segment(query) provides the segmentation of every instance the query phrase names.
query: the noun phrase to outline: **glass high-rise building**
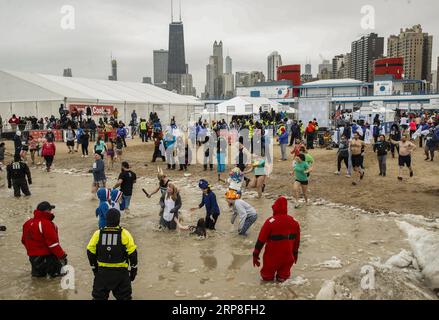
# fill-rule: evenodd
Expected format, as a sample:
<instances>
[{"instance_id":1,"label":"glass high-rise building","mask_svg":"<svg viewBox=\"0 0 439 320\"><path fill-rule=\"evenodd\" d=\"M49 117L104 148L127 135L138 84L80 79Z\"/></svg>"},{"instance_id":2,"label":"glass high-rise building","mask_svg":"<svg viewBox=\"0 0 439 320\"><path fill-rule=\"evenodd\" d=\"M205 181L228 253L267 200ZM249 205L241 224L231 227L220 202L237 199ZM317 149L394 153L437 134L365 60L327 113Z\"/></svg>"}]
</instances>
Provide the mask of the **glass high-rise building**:
<instances>
[{"instance_id":1,"label":"glass high-rise building","mask_svg":"<svg viewBox=\"0 0 439 320\"><path fill-rule=\"evenodd\" d=\"M168 74L168 51L166 50L160 49L162 50L154 50L153 53L154 78L154 85L164 88L167 88Z\"/></svg>"},{"instance_id":2,"label":"glass high-rise building","mask_svg":"<svg viewBox=\"0 0 439 320\"><path fill-rule=\"evenodd\" d=\"M180 20L180 22L171 22L169 26L169 35L168 58L168 73L167 80L168 90L181 92L181 75L186 73L185 49L184 42L184 35L183 24Z\"/></svg>"}]
</instances>

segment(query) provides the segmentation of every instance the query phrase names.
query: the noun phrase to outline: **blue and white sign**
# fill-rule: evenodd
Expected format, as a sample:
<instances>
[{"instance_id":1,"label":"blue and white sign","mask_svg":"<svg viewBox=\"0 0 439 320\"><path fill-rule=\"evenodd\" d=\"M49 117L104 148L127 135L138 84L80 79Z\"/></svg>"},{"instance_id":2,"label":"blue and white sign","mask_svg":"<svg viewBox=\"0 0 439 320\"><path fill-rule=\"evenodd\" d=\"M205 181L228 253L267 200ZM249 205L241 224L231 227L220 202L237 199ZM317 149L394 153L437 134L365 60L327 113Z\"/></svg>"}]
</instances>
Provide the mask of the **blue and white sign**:
<instances>
[{"instance_id":1,"label":"blue and white sign","mask_svg":"<svg viewBox=\"0 0 439 320\"><path fill-rule=\"evenodd\" d=\"M393 94L393 82L391 81L375 81L374 84L374 95L377 96L388 96Z\"/></svg>"}]
</instances>

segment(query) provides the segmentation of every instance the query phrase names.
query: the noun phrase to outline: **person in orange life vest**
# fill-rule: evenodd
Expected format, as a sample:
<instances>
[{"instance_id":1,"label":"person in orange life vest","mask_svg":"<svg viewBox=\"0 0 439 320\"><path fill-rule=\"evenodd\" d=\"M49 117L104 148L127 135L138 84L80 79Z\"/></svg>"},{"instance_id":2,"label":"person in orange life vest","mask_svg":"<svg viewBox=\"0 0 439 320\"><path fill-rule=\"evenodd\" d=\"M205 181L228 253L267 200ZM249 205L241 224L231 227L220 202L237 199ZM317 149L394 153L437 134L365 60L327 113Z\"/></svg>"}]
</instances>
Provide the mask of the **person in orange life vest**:
<instances>
[{"instance_id":1,"label":"person in orange life vest","mask_svg":"<svg viewBox=\"0 0 439 320\"><path fill-rule=\"evenodd\" d=\"M58 230L57 226L53 223L54 215L52 210L56 207L45 201L39 204L34 212L34 217L30 219L23 225L22 242L26 249L32 268L32 277L45 277L48 275L51 277L63 276L62 269L67 263L67 255L59 244Z\"/></svg>"},{"instance_id":2,"label":"person in orange life vest","mask_svg":"<svg viewBox=\"0 0 439 320\"><path fill-rule=\"evenodd\" d=\"M292 216L288 215L288 203L285 197L280 196L275 202L272 207L273 212L273 216L266 220L261 230L253 252L253 265L259 267L260 265L260 260L259 256L262 249L266 243L266 245L263 257L263 266L260 272L261 276L264 281L273 281L276 277L276 281L283 282L290 278L290 271L293 264L297 263L300 240L300 225Z\"/></svg>"}]
</instances>

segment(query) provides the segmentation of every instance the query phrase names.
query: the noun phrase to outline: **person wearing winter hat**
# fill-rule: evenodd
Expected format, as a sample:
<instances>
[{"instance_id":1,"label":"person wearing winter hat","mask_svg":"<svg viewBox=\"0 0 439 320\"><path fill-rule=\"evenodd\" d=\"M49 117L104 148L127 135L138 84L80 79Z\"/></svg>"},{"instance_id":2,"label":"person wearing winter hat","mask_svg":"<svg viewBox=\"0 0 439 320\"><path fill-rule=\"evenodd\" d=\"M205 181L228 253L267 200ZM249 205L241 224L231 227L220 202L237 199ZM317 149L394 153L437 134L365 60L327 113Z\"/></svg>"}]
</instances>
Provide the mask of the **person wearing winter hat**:
<instances>
[{"instance_id":1,"label":"person wearing winter hat","mask_svg":"<svg viewBox=\"0 0 439 320\"><path fill-rule=\"evenodd\" d=\"M190 210L193 212L205 206L206 212L206 216L205 221L206 225L206 229L215 230L215 226L217 221L220 214L220 210L217 201L215 193L211 189L211 185L206 180L202 179L199 182L199 188L203 190L202 198L201 202L197 208L191 208Z\"/></svg>"},{"instance_id":2,"label":"person wearing winter hat","mask_svg":"<svg viewBox=\"0 0 439 320\"><path fill-rule=\"evenodd\" d=\"M60 245L57 226L53 222L55 217L52 211L56 207L45 201L39 204L34 212L34 217L28 220L23 226L23 230L21 242L25 246L32 268L32 277L45 277L48 275L51 277L63 276L61 268L67 264L67 255Z\"/></svg>"},{"instance_id":3,"label":"person wearing winter hat","mask_svg":"<svg viewBox=\"0 0 439 320\"><path fill-rule=\"evenodd\" d=\"M239 235L246 236L249 228L256 222L257 218L257 214L255 208L243 200L241 198L240 194L233 190L228 190L225 195L229 206L232 210L233 213L231 218L231 222L233 225L238 215L240 220L238 230Z\"/></svg>"},{"instance_id":4,"label":"person wearing winter hat","mask_svg":"<svg viewBox=\"0 0 439 320\"><path fill-rule=\"evenodd\" d=\"M21 131L17 131L13 139L14 143L14 147L15 151L14 156L20 155L22 147L22 135Z\"/></svg>"},{"instance_id":5,"label":"person wearing winter hat","mask_svg":"<svg viewBox=\"0 0 439 320\"><path fill-rule=\"evenodd\" d=\"M281 129L280 127L280 131L278 135L279 136L278 138L281 150L281 157L280 161L286 161L287 159L287 155L286 151L288 143L289 143L288 138L288 133L285 128L286 127L282 127Z\"/></svg>"},{"instance_id":6,"label":"person wearing winter hat","mask_svg":"<svg viewBox=\"0 0 439 320\"><path fill-rule=\"evenodd\" d=\"M131 282L135 280L137 273L137 268L138 258L137 247L132 236L129 231L120 226L120 213L117 209L113 208L107 211L106 220L106 226L96 231L89 242L87 248L87 254L90 265L94 274L94 280L92 294L93 300L108 300L111 291L117 300L132 300L132 289Z\"/></svg>"},{"instance_id":7,"label":"person wearing winter hat","mask_svg":"<svg viewBox=\"0 0 439 320\"><path fill-rule=\"evenodd\" d=\"M265 244L265 249L263 257L263 266L260 272L261 277L265 281L273 281L276 277L276 281L283 282L290 278L291 268L297 262L300 243L300 225L292 216L288 215L288 202L286 198L282 196L275 201L272 207L273 215L266 220L260 231L253 253L253 265L260 268L260 254Z\"/></svg>"}]
</instances>

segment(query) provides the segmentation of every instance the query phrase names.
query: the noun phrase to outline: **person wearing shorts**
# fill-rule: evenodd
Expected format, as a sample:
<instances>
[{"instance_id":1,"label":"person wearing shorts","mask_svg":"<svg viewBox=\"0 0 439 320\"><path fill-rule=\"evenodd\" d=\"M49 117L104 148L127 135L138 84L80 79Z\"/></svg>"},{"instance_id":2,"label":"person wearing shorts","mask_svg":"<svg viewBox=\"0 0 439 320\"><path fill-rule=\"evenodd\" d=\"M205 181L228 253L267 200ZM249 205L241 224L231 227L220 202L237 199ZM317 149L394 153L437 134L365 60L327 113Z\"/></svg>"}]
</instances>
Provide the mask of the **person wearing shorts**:
<instances>
[{"instance_id":1,"label":"person wearing shorts","mask_svg":"<svg viewBox=\"0 0 439 320\"><path fill-rule=\"evenodd\" d=\"M361 140L360 141L360 136L358 132L355 132L354 135L353 139L349 142L349 149L351 153L351 160L354 171L359 173L359 180L362 180L365 174L364 169L362 169L364 159L362 154L363 154L365 146L365 142ZM357 186L357 182L353 181L352 184Z\"/></svg>"},{"instance_id":2,"label":"person wearing shorts","mask_svg":"<svg viewBox=\"0 0 439 320\"><path fill-rule=\"evenodd\" d=\"M301 152L296 158L293 169L292 176L294 176L295 180L293 184L293 196L295 200L295 207L296 209L300 207L299 202L299 191L301 190L305 199L306 206L308 203L308 198L307 194L308 184L308 175L312 169L306 161L306 156Z\"/></svg>"},{"instance_id":3,"label":"person wearing shorts","mask_svg":"<svg viewBox=\"0 0 439 320\"><path fill-rule=\"evenodd\" d=\"M395 141L391 140L391 142L399 146L399 154L398 163L399 167L398 176L398 180L402 181L403 180L402 175L402 171L405 165L406 166L407 166L409 170L409 176L413 178L414 172L413 174L411 156L412 151L416 149L416 146L408 139L408 135L404 134L401 139L401 141Z\"/></svg>"},{"instance_id":4,"label":"person wearing shorts","mask_svg":"<svg viewBox=\"0 0 439 320\"><path fill-rule=\"evenodd\" d=\"M106 183L105 166L105 162L101 159L101 155L97 153L95 153L94 157L95 161L93 164L93 168L92 170L93 174L93 178L92 193L95 194L99 188L104 188L106 187Z\"/></svg>"}]
</instances>

